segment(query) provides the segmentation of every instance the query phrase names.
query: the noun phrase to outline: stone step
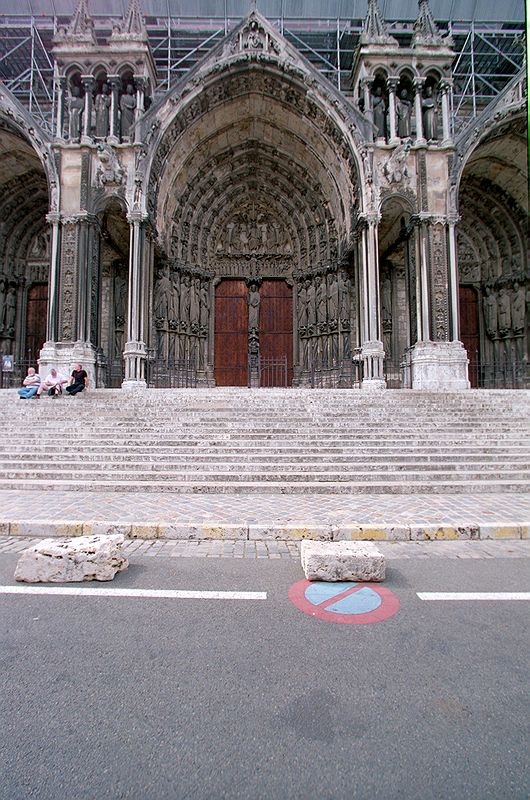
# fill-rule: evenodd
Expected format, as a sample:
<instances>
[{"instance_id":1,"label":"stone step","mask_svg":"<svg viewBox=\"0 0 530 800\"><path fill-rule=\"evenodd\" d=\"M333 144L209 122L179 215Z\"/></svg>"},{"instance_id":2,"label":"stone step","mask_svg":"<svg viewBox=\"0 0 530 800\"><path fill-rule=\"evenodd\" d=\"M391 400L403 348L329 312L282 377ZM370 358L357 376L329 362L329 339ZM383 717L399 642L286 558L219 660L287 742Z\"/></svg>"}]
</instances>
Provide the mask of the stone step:
<instances>
[{"instance_id":1,"label":"stone step","mask_svg":"<svg viewBox=\"0 0 530 800\"><path fill-rule=\"evenodd\" d=\"M230 463L223 459L213 463L212 458L205 458L203 462L198 462L193 456L186 460L169 460L134 461L121 459L117 460L107 460L66 459L62 462L54 457L53 471L63 471L92 472L96 470L169 473L181 471L199 473L201 469L216 473L224 471L231 473L243 469L250 473L268 474L284 470L303 473L310 478L314 475L334 471L344 464L342 471L346 474L353 470L367 472L410 472L411 467L426 473L453 470L457 472L479 471L485 473L499 471L499 469L529 473L530 467L526 462L513 462L509 460L501 460L493 462L481 461L442 461L435 459L431 462L420 463L418 460L382 462L375 463L370 460L355 459L341 462L336 460L307 462L302 459L295 461L278 461L270 459L261 463L255 463L238 459ZM18 467L33 473L49 468L49 460L44 457L40 460L25 461ZM5 474L8 478L13 471L13 465L8 461L0 460L0 478Z\"/></svg>"},{"instance_id":2,"label":"stone step","mask_svg":"<svg viewBox=\"0 0 530 800\"><path fill-rule=\"evenodd\" d=\"M330 454L319 451L304 455L294 448L293 453L254 454L243 451L239 454L221 453L203 453L192 450L186 453L132 453L128 450L122 453L98 451L94 452L83 452L82 461L72 462L72 454L65 452L54 454L54 462L68 464L97 462L102 465L126 464L142 466L148 463L158 463L163 462L166 466L193 463L200 464L224 463L242 465L253 465L256 469L265 464L275 463L284 466L298 465L301 461L307 468L336 464L360 464L365 461L370 464L378 463L399 465L404 464L446 465L460 469L466 464L494 466L499 463L505 464L528 463L530 458L525 452L514 454L502 451L491 455L460 453L456 465L453 454L420 453L408 455L402 453L378 455L362 453ZM20 454L15 451L10 453L0 452L0 469L9 468L9 464L14 461L20 461L26 467L35 464L49 464L49 451L43 449L41 453L32 452Z\"/></svg>"},{"instance_id":3,"label":"stone step","mask_svg":"<svg viewBox=\"0 0 530 800\"><path fill-rule=\"evenodd\" d=\"M279 468L275 470L258 470L255 475L247 468L243 474L239 469L232 471L212 470L201 472L190 465L190 469L168 470L161 468L142 471L137 471L122 467L118 469L120 479L134 481L140 485L147 481L175 482L186 482L193 481L201 484L225 482L231 483L244 481L250 484L265 486L272 482L294 483L303 482L310 485L326 482L335 483L385 481L390 485L396 482L421 481L426 484L437 481L465 482L470 481L494 481L502 479L513 481L521 481L528 480L530 473L528 469L513 469L471 470L456 471L453 465L447 470L433 468L426 476L426 470L413 470L407 467L397 470L376 468L372 469L359 469L319 471L306 472L292 469L284 472ZM62 470L56 465L51 463L41 470L13 469L4 470L1 475L3 481L22 479L43 479L47 477L50 481L61 480L66 472L72 480L89 481L95 478L100 481L114 480L113 471L106 466L95 476L89 470L68 468L66 465Z\"/></svg>"},{"instance_id":4,"label":"stone step","mask_svg":"<svg viewBox=\"0 0 530 800\"><path fill-rule=\"evenodd\" d=\"M520 493L528 490L528 481L494 480L488 482L467 480L462 482L440 481L434 483L422 481L413 481L391 484L386 481L356 482L342 482L302 483L272 482L265 484L242 482L220 483L166 482L144 482L140 485L129 481L97 481L57 480L52 482L48 479L21 480L16 481L12 480L2 482L2 488L23 491L36 491L41 490L52 491L139 492L156 492L182 494L214 494L223 495L246 494L310 494L444 494L509 493Z\"/></svg>"}]
</instances>

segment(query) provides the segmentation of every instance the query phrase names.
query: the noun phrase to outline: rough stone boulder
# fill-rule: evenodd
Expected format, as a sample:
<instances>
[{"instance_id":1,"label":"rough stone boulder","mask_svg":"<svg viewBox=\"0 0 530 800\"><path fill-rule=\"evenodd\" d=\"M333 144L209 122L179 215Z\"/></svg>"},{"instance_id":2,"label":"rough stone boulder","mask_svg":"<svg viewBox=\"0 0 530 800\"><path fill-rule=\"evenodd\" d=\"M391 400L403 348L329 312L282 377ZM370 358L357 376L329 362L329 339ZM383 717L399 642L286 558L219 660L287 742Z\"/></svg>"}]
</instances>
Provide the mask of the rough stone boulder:
<instances>
[{"instance_id":1,"label":"rough stone boulder","mask_svg":"<svg viewBox=\"0 0 530 800\"><path fill-rule=\"evenodd\" d=\"M22 552L15 569L15 579L29 583L46 582L107 581L112 580L117 572L127 569L128 561L122 554L121 549L124 539L122 534L114 535L98 535L59 539L47 538Z\"/></svg>"},{"instance_id":2,"label":"rough stone boulder","mask_svg":"<svg viewBox=\"0 0 530 800\"><path fill-rule=\"evenodd\" d=\"M357 542L328 542L304 540L301 544L301 563L307 580L332 581L365 581L376 582L385 580L385 558L373 543L361 541Z\"/></svg>"}]
</instances>

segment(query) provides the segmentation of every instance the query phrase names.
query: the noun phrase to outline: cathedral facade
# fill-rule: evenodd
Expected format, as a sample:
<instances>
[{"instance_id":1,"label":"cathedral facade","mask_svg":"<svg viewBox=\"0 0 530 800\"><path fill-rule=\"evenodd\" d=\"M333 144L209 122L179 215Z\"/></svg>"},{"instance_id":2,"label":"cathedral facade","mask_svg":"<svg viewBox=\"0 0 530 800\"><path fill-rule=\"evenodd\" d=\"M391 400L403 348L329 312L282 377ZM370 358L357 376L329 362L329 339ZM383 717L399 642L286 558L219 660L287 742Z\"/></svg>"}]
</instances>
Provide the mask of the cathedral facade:
<instances>
[{"instance_id":1,"label":"cathedral facade","mask_svg":"<svg viewBox=\"0 0 530 800\"><path fill-rule=\"evenodd\" d=\"M69 25L56 32L53 49L56 99L55 135L48 135L5 89L0 88L0 350L21 363L39 362L41 374L53 366L67 372L80 361L96 386L227 385L357 386L369 391L391 386L443 391L495 385L508 368L522 387L528 379L528 196L524 77L517 75L473 123L456 136L452 118L452 41L439 33L426 0L422 0L410 38L400 41L389 34L375 0L371 0L352 68L349 92L339 92L255 9L171 89L161 92L138 0L103 42L96 38L85 0L81 0Z\"/></svg>"}]
</instances>

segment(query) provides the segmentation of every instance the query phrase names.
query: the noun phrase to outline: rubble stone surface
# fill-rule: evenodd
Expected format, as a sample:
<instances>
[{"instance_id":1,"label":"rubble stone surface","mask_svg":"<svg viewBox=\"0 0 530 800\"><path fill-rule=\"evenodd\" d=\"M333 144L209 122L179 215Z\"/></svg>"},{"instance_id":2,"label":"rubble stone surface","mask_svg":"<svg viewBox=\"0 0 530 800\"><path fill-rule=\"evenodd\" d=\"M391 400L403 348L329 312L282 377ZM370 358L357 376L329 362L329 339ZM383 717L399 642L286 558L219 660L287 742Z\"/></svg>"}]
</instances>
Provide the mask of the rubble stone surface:
<instances>
[{"instance_id":1,"label":"rubble stone surface","mask_svg":"<svg viewBox=\"0 0 530 800\"><path fill-rule=\"evenodd\" d=\"M25 550L21 555L16 566L15 580L31 583L46 582L111 581L117 572L127 569L128 561L121 549L125 537L119 533L114 535L97 535L58 539L48 538Z\"/></svg>"},{"instance_id":2,"label":"rubble stone surface","mask_svg":"<svg viewBox=\"0 0 530 800\"><path fill-rule=\"evenodd\" d=\"M325 542L304 540L301 544L301 563L307 580L334 581L363 581L376 582L383 581L385 577L385 559L383 555L373 543L362 541Z\"/></svg>"}]
</instances>

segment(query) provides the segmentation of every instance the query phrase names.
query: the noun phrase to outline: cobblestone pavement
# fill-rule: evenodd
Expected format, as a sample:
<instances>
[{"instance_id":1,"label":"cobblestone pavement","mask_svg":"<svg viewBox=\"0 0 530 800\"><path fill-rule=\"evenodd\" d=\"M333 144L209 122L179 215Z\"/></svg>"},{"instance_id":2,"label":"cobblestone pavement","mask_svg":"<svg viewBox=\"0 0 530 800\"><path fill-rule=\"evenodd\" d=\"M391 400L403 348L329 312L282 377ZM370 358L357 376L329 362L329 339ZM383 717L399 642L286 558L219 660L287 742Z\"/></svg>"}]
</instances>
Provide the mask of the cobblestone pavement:
<instances>
[{"instance_id":1,"label":"cobblestone pavement","mask_svg":"<svg viewBox=\"0 0 530 800\"><path fill-rule=\"evenodd\" d=\"M277 559L298 560L300 556L300 546L298 542L280 541L269 542L230 540L170 541L150 540L144 541L125 541L123 551L130 559L138 556L172 558L177 557L195 557L253 559ZM520 541L509 541L396 542L378 542L377 546L387 559L418 559L440 558L463 559L524 558L530 558L530 540ZM37 538L0 536L0 555L8 553L16 554L40 541L42 537Z\"/></svg>"},{"instance_id":2,"label":"cobblestone pavement","mask_svg":"<svg viewBox=\"0 0 530 800\"><path fill-rule=\"evenodd\" d=\"M382 495L299 495L263 494L241 495L91 492L32 491L0 490L0 521L29 520L93 521L131 523L202 523L281 525L319 525L343 523L361 525L392 525L510 523L528 524L530 520L530 496L512 493L464 495L420 495Z\"/></svg>"}]
</instances>

